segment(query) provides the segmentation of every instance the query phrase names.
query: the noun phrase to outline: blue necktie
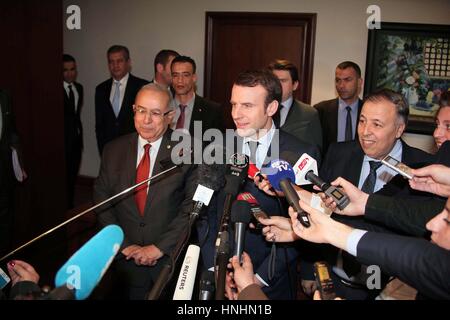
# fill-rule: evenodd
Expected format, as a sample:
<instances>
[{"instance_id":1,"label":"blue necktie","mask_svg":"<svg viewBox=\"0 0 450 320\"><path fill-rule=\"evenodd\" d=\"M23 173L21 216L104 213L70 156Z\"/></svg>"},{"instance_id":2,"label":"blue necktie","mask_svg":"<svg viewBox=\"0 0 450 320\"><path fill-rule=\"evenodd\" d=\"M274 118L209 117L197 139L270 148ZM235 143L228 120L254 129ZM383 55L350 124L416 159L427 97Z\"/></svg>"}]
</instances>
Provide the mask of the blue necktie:
<instances>
[{"instance_id":1,"label":"blue necktie","mask_svg":"<svg viewBox=\"0 0 450 320\"><path fill-rule=\"evenodd\" d=\"M118 117L120 110L120 82L116 81L114 81L115 85L115 92L113 97L112 106L116 117Z\"/></svg>"}]
</instances>

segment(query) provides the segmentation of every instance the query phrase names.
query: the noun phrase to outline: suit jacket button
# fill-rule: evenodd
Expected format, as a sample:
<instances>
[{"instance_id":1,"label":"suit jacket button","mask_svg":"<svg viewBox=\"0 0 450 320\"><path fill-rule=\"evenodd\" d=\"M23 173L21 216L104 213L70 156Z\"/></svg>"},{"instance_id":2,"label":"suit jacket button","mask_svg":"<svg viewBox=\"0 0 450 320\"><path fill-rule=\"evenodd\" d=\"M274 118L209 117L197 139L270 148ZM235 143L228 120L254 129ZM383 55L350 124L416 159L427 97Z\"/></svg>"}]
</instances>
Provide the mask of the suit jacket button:
<instances>
[{"instance_id":1,"label":"suit jacket button","mask_svg":"<svg viewBox=\"0 0 450 320\"><path fill-rule=\"evenodd\" d=\"M140 227L145 227L147 225L144 223L140 223Z\"/></svg>"}]
</instances>

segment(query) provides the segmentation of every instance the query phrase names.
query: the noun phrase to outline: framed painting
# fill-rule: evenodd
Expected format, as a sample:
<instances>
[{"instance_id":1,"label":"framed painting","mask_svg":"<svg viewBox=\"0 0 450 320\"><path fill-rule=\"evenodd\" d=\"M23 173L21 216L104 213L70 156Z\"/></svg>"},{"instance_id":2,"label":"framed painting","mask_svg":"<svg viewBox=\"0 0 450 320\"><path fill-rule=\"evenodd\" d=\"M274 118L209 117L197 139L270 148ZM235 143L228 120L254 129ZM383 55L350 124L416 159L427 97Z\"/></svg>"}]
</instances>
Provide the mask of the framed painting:
<instances>
[{"instance_id":1,"label":"framed painting","mask_svg":"<svg viewBox=\"0 0 450 320\"><path fill-rule=\"evenodd\" d=\"M434 119L441 93L450 89L450 25L435 25L396 23L382 22L380 29L369 30L364 91L364 95L382 88L388 88L403 94L408 102L410 109L409 122L406 131L414 133L431 134L434 129Z\"/></svg>"}]
</instances>

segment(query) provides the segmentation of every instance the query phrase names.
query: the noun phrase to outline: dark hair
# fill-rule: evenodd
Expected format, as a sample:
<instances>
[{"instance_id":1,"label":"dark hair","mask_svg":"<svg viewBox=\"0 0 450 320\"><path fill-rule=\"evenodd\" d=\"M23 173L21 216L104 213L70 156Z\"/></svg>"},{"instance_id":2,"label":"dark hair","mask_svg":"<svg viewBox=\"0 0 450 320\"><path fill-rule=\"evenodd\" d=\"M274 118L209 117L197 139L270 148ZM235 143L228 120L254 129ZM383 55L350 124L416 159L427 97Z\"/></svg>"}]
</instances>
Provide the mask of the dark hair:
<instances>
[{"instance_id":1,"label":"dark hair","mask_svg":"<svg viewBox=\"0 0 450 320\"><path fill-rule=\"evenodd\" d=\"M155 57L154 62L154 72L156 73L158 64L162 64L164 67L168 62L170 57L177 57L180 55L176 51L168 49L164 49L160 51L159 51Z\"/></svg>"},{"instance_id":2,"label":"dark hair","mask_svg":"<svg viewBox=\"0 0 450 320\"><path fill-rule=\"evenodd\" d=\"M441 108L450 106L450 91L446 91L442 93L439 100L439 109Z\"/></svg>"},{"instance_id":3,"label":"dark hair","mask_svg":"<svg viewBox=\"0 0 450 320\"><path fill-rule=\"evenodd\" d=\"M172 65L174 65L176 63L189 63L192 65L193 69L193 74L197 73L196 72L196 65L195 61L191 58L187 56L180 56L182 55L175 57L172 61Z\"/></svg>"},{"instance_id":4,"label":"dark hair","mask_svg":"<svg viewBox=\"0 0 450 320\"><path fill-rule=\"evenodd\" d=\"M110 47L107 52L107 54L108 58L110 54L113 53L124 52L124 56L126 61L128 61L130 57L129 49L127 47L120 45L114 45Z\"/></svg>"},{"instance_id":5,"label":"dark hair","mask_svg":"<svg viewBox=\"0 0 450 320\"><path fill-rule=\"evenodd\" d=\"M63 54L63 62L76 62L75 58L72 56L68 54Z\"/></svg>"},{"instance_id":6,"label":"dark hair","mask_svg":"<svg viewBox=\"0 0 450 320\"><path fill-rule=\"evenodd\" d=\"M271 71L267 69L261 70L251 70L240 73L234 83L235 85L247 87L254 87L260 84L267 91L267 95L265 101L266 108L272 101L276 100L279 104L281 102L282 94L282 89L281 84L279 80Z\"/></svg>"},{"instance_id":7,"label":"dark hair","mask_svg":"<svg viewBox=\"0 0 450 320\"><path fill-rule=\"evenodd\" d=\"M406 100L402 94L396 92L386 88L371 93L364 99L364 103L368 101L375 102L379 102L383 100L393 103L395 107L397 112L397 116L402 119L405 125L407 125L409 113L409 106Z\"/></svg>"},{"instance_id":8,"label":"dark hair","mask_svg":"<svg viewBox=\"0 0 450 320\"><path fill-rule=\"evenodd\" d=\"M299 81L298 80L298 71L296 66L291 62L287 60L277 59L269 64L268 69L272 71L277 70L282 70L289 71L292 81L293 82Z\"/></svg>"},{"instance_id":9,"label":"dark hair","mask_svg":"<svg viewBox=\"0 0 450 320\"><path fill-rule=\"evenodd\" d=\"M361 77L361 70L359 66L355 63L351 61L345 61L338 64L337 69L342 69L353 68L357 74L360 79Z\"/></svg>"}]
</instances>

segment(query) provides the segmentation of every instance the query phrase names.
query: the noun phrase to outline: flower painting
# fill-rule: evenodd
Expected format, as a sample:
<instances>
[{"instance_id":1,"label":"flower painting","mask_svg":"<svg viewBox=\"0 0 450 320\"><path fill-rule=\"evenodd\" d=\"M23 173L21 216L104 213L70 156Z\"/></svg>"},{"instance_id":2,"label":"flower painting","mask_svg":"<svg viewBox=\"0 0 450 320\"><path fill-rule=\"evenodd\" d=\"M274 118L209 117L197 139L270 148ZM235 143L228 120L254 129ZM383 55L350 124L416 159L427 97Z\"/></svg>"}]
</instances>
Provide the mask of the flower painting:
<instances>
[{"instance_id":1,"label":"flower painting","mask_svg":"<svg viewBox=\"0 0 450 320\"><path fill-rule=\"evenodd\" d=\"M390 23L382 23L381 29L369 31L369 37L368 56L366 68L366 80L365 93L382 88L388 88L403 94L410 107L410 116L412 125L408 127L410 132L426 133L430 132L441 93L450 89L450 26L418 25L414 25Z\"/></svg>"}]
</instances>

